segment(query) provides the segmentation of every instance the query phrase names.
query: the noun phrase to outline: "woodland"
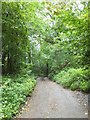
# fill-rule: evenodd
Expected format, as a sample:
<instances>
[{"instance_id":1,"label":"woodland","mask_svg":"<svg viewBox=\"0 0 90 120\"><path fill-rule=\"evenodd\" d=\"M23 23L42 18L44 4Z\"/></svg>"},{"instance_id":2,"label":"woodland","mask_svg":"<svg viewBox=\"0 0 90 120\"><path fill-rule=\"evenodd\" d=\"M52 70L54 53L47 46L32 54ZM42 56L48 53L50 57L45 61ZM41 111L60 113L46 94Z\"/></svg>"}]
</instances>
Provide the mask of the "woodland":
<instances>
[{"instance_id":1,"label":"woodland","mask_svg":"<svg viewBox=\"0 0 90 120\"><path fill-rule=\"evenodd\" d=\"M2 108L0 110L1 114L0 117L3 119L10 119L17 114L20 108L21 104L25 103L27 96L31 96L33 90L36 84L36 78L41 77L47 77L51 80L61 85L66 88L68 88L72 90L76 90L81 91L85 93L90 93L90 34L89 36L90 30L90 21L89 17L90 17L89 13L90 9L90 2L81 2L79 1L75 2L71 2L63 1L65 2L58 1L60 2L54 2L46 1L44 2L2 2L2 75L1 86L0 91L2 91L2 97L0 100L2 104L0 104Z\"/></svg>"}]
</instances>

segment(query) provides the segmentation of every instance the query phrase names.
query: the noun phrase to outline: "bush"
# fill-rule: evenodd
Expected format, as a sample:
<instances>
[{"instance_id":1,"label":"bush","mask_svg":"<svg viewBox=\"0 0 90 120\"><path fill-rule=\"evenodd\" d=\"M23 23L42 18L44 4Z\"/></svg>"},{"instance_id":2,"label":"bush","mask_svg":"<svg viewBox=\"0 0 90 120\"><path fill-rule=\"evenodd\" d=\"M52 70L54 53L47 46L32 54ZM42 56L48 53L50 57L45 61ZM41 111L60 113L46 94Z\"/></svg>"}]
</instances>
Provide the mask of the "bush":
<instances>
[{"instance_id":1,"label":"bush","mask_svg":"<svg viewBox=\"0 0 90 120\"><path fill-rule=\"evenodd\" d=\"M62 71L54 76L53 80L54 78L54 82L55 81L60 84L67 88L70 88L72 90L80 90L86 92L88 92L90 90L89 81L90 72L87 70L85 70L81 68L76 69L72 68L70 68L70 69L66 71Z\"/></svg>"},{"instance_id":2,"label":"bush","mask_svg":"<svg viewBox=\"0 0 90 120\"><path fill-rule=\"evenodd\" d=\"M88 92L90 89L90 80L89 82L84 80L80 82L80 89L85 92Z\"/></svg>"},{"instance_id":3,"label":"bush","mask_svg":"<svg viewBox=\"0 0 90 120\"><path fill-rule=\"evenodd\" d=\"M76 90L77 89L78 91L79 87L79 83L80 82L76 81L75 82L71 84L71 87L70 85L71 90Z\"/></svg>"},{"instance_id":4,"label":"bush","mask_svg":"<svg viewBox=\"0 0 90 120\"><path fill-rule=\"evenodd\" d=\"M35 78L23 77L12 78L8 77L3 77L3 80L2 78L3 83L2 90L3 88L2 97L2 103L3 107L2 108L2 112L4 116L2 117L5 119L9 119L13 117L13 115L15 115L18 111L20 107L21 104L24 103L25 103L26 98L29 94L30 96L32 92L36 83L36 80L33 79Z\"/></svg>"}]
</instances>

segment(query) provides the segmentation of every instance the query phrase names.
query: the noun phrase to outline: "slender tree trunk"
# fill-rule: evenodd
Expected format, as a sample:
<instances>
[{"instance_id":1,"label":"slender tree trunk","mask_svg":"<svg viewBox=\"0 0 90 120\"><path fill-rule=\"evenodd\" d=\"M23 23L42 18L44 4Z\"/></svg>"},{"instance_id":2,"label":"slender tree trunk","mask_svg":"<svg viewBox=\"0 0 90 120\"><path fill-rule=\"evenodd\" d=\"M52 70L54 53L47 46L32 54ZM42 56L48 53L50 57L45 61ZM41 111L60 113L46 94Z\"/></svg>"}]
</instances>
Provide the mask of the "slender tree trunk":
<instances>
[{"instance_id":1,"label":"slender tree trunk","mask_svg":"<svg viewBox=\"0 0 90 120\"><path fill-rule=\"evenodd\" d=\"M6 69L5 64L6 53L4 51L2 54L2 74L4 74L6 70L5 67Z\"/></svg>"},{"instance_id":2,"label":"slender tree trunk","mask_svg":"<svg viewBox=\"0 0 90 120\"><path fill-rule=\"evenodd\" d=\"M49 70L49 66L47 61L46 68L46 75L48 78Z\"/></svg>"},{"instance_id":3,"label":"slender tree trunk","mask_svg":"<svg viewBox=\"0 0 90 120\"><path fill-rule=\"evenodd\" d=\"M9 58L10 60L9 56L9 52L8 54L7 61L7 73L11 72L10 71L10 63L8 62L10 62Z\"/></svg>"},{"instance_id":4,"label":"slender tree trunk","mask_svg":"<svg viewBox=\"0 0 90 120\"><path fill-rule=\"evenodd\" d=\"M7 66L7 73L9 73L9 74L13 73L13 69L15 69L11 66L13 66L12 61L12 56L11 58L8 52Z\"/></svg>"}]
</instances>

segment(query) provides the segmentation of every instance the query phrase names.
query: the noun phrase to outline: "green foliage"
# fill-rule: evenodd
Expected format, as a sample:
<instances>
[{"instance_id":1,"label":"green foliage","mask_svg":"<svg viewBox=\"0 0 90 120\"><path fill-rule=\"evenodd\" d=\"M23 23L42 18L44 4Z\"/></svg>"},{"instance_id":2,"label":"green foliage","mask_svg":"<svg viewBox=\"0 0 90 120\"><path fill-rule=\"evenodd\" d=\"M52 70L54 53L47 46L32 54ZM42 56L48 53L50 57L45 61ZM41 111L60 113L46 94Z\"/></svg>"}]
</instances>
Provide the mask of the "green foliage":
<instances>
[{"instance_id":1,"label":"green foliage","mask_svg":"<svg viewBox=\"0 0 90 120\"><path fill-rule=\"evenodd\" d=\"M30 66L30 70L37 75L46 75L46 71L48 68L48 74L51 78L53 73L54 74L65 68L74 67L72 68L77 68L85 66L88 67L89 65L89 48L90 48L88 36L89 36L88 27L88 7L89 3L85 2L84 3L80 2L80 6L82 6L81 10L76 2L72 3L58 2L58 4L52 4L52 2L40 2L42 3L35 2L31 2L23 4L23 2L3 2L2 9L2 33L3 31L2 39L3 42L2 47L2 55L3 73L10 74L14 74L27 67ZM48 63L48 67L47 69L47 65Z\"/></svg>"},{"instance_id":2,"label":"green foliage","mask_svg":"<svg viewBox=\"0 0 90 120\"><path fill-rule=\"evenodd\" d=\"M80 68L77 69L71 68L70 69L66 71L62 71L54 76L53 80L54 78L54 82L55 81L60 84L64 86L64 87L71 88L73 90L80 90L85 92L89 92L90 88L89 84L90 82L86 73L87 72L89 71L87 70L85 71L84 69Z\"/></svg>"},{"instance_id":3,"label":"green foliage","mask_svg":"<svg viewBox=\"0 0 90 120\"><path fill-rule=\"evenodd\" d=\"M88 24L90 21L88 18L88 7L90 2L79 2L79 6L77 2L71 2L71 3L64 1L57 4L52 4L54 3L47 1L49 2L23 2L8 2L2 2L2 59L2 73L6 75L11 75L3 78L2 88L3 90L3 98L2 103L4 107L3 108L4 118L10 118L17 113L19 108L20 104L25 102L26 96L33 91L34 85L37 83L33 79L33 75L40 76L47 76L65 87L70 88L73 90L81 90L87 93L90 89L90 46L89 37ZM32 77L28 79L28 75ZM14 76L17 74L18 77Z\"/></svg>"},{"instance_id":4,"label":"green foliage","mask_svg":"<svg viewBox=\"0 0 90 120\"><path fill-rule=\"evenodd\" d=\"M72 89L70 90L79 90L79 83L80 82L76 81L75 82L71 84L70 88Z\"/></svg>"},{"instance_id":5,"label":"green foliage","mask_svg":"<svg viewBox=\"0 0 90 120\"><path fill-rule=\"evenodd\" d=\"M32 60L31 59L33 49L33 41L32 39L34 34L38 34L37 30L38 31L40 32L40 24L38 24L40 20L36 15L36 9L38 5L38 4L36 1L35 3L33 2L27 3L27 2L23 4L23 2L3 2L2 5L2 39L2 70L3 74L14 74L19 72L20 70L25 68L28 63L31 64ZM37 23L36 21L37 18ZM32 42L30 42L31 40Z\"/></svg>"},{"instance_id":6,"label":"green foliage","mask_svg":"<svg viewBox=\"0 0 90 120\"><path fill-rule=\"evenodd\" d=\"M3 77L2 81L3 79L2 91L3 89L2 94L2 105L3 105L2 109L2 113L4 114L3 118L8 119L12 118L16 113L18 113L19 108L20 110L20 105L24 103L25 103L26 99L26 96L31 96L33 90L36 83L36 82L33 77L16 77L12 78L7 76L8 77Z\"/></svg>"},{"instance_id":7,"label":"green foliage","mask_svg":"<svg viewBox=\"0 0 90 120\"><path fill-rule=\"evenodd\" d=\"M86 92L90 91L90 81L82 80L84 81L81 81L80 85L80 89L85 92Z\"/></svg>"}]
</instances>

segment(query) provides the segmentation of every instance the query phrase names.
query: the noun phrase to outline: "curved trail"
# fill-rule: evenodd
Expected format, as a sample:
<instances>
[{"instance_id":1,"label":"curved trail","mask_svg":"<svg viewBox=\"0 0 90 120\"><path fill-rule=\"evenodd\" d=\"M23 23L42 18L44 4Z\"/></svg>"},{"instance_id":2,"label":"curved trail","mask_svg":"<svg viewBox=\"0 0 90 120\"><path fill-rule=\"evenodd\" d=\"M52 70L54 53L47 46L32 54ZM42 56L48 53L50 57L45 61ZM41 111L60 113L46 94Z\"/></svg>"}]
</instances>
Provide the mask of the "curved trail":
<instances>
[{"instance_id":1,"label":"curved trail","mask_svg":"<svg viewBox=\"0 0 90 120\"><path fill-rule=\"evenodd\" d=\"M76 97L74 97L73 92L69 90L63 88L59 85L54 82L53 82L49 80L44 80L46 81L40 80L40 78L37 79L37 84L32 96L27 102L21 114L18 115L17 118L87 118L87 115L84 114L87 112L87 109L79 103Z\"/></svg>"}]
</instances>

